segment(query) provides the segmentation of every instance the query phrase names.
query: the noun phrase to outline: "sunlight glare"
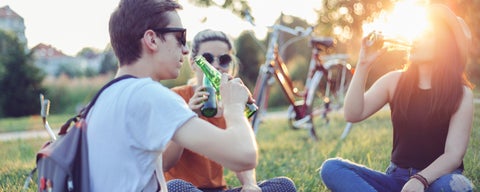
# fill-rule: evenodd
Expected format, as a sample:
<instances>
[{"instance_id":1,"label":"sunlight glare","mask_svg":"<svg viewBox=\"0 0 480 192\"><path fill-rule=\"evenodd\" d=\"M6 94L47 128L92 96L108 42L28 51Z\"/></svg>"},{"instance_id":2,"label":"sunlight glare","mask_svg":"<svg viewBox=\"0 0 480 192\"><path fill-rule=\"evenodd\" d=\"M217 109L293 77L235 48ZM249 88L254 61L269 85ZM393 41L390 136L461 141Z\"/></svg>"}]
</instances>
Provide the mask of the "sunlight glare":
<instances>
[{"instance_id":1,"label":"sunlight glare","mask_svg":"<svg viewBox=\"0 0 480 192\"><path fill-rule=\"evenodd\" d=\"M381 31L384 36L388 38L397 38L409 42L413 41L413 39L420 35L428 26L428 19L427 21L425 6L419 2L413 1L402 1L396 3L394 8L392 12L382 11L379 17L375 19L372 23L366 23L361 27L363 27L364 37L368 34L373 31Z\"/></svg>"}]
</instances>

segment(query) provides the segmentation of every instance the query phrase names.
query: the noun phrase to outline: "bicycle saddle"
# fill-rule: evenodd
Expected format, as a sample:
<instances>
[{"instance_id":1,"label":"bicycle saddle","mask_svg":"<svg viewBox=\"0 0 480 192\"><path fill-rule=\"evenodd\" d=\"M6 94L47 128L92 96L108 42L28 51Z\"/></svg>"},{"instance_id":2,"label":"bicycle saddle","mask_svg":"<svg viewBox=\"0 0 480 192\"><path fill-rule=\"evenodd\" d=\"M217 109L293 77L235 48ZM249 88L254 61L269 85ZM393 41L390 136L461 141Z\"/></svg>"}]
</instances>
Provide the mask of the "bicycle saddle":
<instances>
[{"instance_id":1,"label":"bicycle saddle","mask_svg":"<svg viewBox=\"0 0 480 192\"><path fill-rule=\"evenodd\" d=\"M330 37L312 37L310 41L311 45L316 48L319 49L323 49L333 47L334 43L334 39Z\"/></svg>"}]
</instances>

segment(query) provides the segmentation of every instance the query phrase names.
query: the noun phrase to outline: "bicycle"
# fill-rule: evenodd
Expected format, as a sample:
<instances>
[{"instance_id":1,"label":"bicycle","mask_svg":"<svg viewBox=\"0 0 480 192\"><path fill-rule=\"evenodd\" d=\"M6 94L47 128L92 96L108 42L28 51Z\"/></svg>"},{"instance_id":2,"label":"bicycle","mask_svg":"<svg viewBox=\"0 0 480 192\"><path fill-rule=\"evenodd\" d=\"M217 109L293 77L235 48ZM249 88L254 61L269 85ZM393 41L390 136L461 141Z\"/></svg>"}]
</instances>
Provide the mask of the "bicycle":
<instances>
[{"instance_id":1,"label":"bicycle","mask_svg":"<svg viewBox=\"0 0 480 192\"><path fill-rule=\"evenodd\" d=\"M349 56L345 54L329 54L325 52L334 47L334 40L330 37L314 37L312 34L313 28L303 28L299 27L293 28L278 24L272 26L273 30L268 45L266 55L266 61L260 68L253 94L255 100L259 108L257 112L252 118L251 123L255 133L257 133L261 121L267 109L268 99L270 87L273 83L272 77L275 77L288 101L290 105L288 109L289 126L294 129L308 129L312 138L317 141L318 139L314 124L314 117L321 115L328 125L329 122L328 113L334 110L338 110L342 108L344 95L348 87L352 73L351 65L347 61ZM294 87L291 77L288 73L286 65L283 61L281 56L284 49L293 42L309 37L312 51L308 72L304 85L305 89L301 91L296 87ZM279 54L279 49L278 40L280 32L285 32L295 36L287 41L281 48ZM353 124L347 123L341 138L345 138Z\"/></svg>"}]
</instances>

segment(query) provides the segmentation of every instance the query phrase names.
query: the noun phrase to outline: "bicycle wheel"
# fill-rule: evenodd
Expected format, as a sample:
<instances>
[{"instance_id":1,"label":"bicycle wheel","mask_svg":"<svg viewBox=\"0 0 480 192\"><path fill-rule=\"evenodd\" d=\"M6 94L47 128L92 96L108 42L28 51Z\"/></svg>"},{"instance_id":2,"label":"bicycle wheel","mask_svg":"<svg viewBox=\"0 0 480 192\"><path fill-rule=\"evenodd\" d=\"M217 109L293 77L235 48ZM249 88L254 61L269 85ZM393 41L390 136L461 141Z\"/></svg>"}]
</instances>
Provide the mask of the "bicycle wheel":
<instances>
[{"instance_id":1,"label":"bicycle wheel","mask_svg":"<svg viewBox=\"0 0 480 192\"><path fill-rule=\"evenodd\" d=\"M327 82L326 87L325 99L328 98L330 105L330 110L339 110L343 108L344 98L350 82L352 75L350 70L345 63L339 63L329 67L326 82Z\"/></svg>"},{"instance_id":2,"label":"bicycle wheel","mask_svg":"<svg viewBox=\"0 0 480 192\"><path fill-rule=\"evenodd\" d=\"M259 78L257 79L258 87L255 88L254 97L256 103L258 107L258 109L256 113L252 116L252 119L251 124L255 134L258 132L259 126L266 112L268 99L267 100L269 88L268 82L271 76L268 72L266 73L260 72L259 74Z\"/></svg>"},{"instance_id":3,"label":"bicycle wheel","mask_svg":"<svg viewBox=\"0 0 480 192\"><path fill-rule=\"evenodd\" d=\"M309 122L306 122L311 126L309 127L310 131L310 136L311 136L316 140L318 140L318 137L316 133L314 122L317 116L324 113L326 106L323 101L324 90L325 89L321 87L322 83L321 83L323 78L324 80L324 75L323 71L316 71L312 77L310 81L309 87L307 89L307 94L305 103L307 107L307 113L310 113L309 118L310 116Z\"/></svg>"},{"instance_id":4,"label":"bicycle wheel","mask_svg":"<svg viewBox=\"0 0 480 192\"><path fill-rule=\"evenodd\" d=\"M342 63L338 63L327 66L326 71L317 71L312 78L310 86L308 88L308 93L306 99L306 104L311 115L312 123L316 121L320 117L324 120L325 124L329 124L330 119L328 118L328 112L341 110L343 106L343 100L350 81L352 75L346 65Z\"/></svg>"}]
</instances>

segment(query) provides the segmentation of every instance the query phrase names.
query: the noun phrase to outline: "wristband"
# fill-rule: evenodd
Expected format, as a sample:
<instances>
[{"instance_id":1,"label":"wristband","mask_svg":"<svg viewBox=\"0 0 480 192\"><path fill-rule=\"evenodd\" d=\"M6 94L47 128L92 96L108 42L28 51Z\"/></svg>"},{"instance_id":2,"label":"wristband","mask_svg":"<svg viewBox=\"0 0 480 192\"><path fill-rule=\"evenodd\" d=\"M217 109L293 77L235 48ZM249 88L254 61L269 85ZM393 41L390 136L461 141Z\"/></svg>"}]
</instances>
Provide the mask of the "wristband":
<instances>
[{"instance_id":1,"label":"wristband","mask_svg":"<svg viewBox=\"0 0 480 192\"><path fill-rule=\"evenodd\" d=\"M418 180L424 185L424 189L427 189L429 186L428 180L423 176L417 173L413 175L409 178L411 179L413 178Z\"/></svg>"}]
</instances>

